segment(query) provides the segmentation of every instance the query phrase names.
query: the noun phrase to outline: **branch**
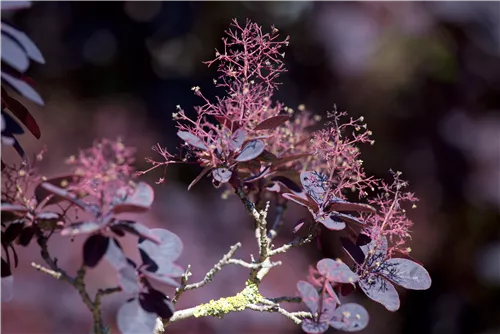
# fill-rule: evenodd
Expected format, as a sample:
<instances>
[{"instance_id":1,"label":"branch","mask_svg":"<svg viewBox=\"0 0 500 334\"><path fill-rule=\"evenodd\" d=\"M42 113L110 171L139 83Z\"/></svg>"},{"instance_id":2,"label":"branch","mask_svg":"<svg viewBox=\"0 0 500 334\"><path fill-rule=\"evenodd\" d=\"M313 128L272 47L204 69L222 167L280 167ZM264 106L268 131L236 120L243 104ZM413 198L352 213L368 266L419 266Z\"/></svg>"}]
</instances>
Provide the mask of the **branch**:
<instances>
[{"instance_id":1,"label":"branch","mask_svg":"<svg viewBox=\"0 0 500 334\"><path fill-rule=\"evenodd\" d=\"M318 234L319 229L315 228L311 230L310 230L309 234L305 237L299 238L297 238L290 242L285 244L282 246L278 248L269 251L269 256L273 256L277 254L284 253L290 249L294 247L296 247L312 242L314 239Z\"/></svg>"},{"instance_id":2,"label":"branch","mask_svg":"<svg viewBox=\"0 0 500 334\"><path fill-rule=\"evenodd\" d=\"M48 269L36 264L32 264L37 270L48 274L57 279L65 281L76 289L80 295L84 303L93 315L94 323L93 330L95 334L104 334L109 333L109 329L104 324L100 308L100 302L93 302L86 290L84 279L86 273L86 269L85 265L82 265L74 278L69 275L57 265L57 259L51 257L48 250L47 239L39 229L37 232L37 242L41 249L41 257L46 262L50 269ZM97 297L95 301L100 301Z\"/></svg>"}]
</instances>

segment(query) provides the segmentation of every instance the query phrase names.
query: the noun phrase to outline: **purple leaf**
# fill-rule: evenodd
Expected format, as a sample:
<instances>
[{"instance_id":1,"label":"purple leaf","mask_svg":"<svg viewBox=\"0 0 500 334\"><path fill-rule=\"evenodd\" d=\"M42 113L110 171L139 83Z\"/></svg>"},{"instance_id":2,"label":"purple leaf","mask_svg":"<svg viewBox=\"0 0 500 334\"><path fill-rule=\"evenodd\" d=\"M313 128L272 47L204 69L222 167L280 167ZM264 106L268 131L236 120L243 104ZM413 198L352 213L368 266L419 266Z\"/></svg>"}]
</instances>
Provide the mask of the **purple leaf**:
<instances>
[{"instance_id":1,"label":"purple leaf","mask_svg":"<svg viewBox=\"0 0 500 334\"><path fill-rule=\"evenodd\" d=\"M211 168L210 166L206 166L199 175L192 181L188 187L188 191L205 175L211 170Z\"/></svg>"},{"instance_id":2,"label":"purple leaf","mask_svg":"<svg viewBox=\"0 0 500 334\"><path fill-rule=\"evenodd\" d=\"M6 108L18 119L23 123L34 136L38 139L40 138L41 134L39 127L36 121L24 105L15 99L8 96L7 92L2 88L2 97L6 104Z\"/></svg>"},{"instance_id":3,"label":"purple leaf","mask_svg":"<svg viewBox=\"0 0 500 334\"><path fill-rule=\"evenodd\" d=\"M1 272L1 278L8 277L12 275L12 273L9 265L2 257L1 259L1 269L0 274Z\"/></svg>"},{"instance_id":4,"label":"purple leaf","mask_svg":"<svg viewBox=\"0 0 500 334\"><path fill-rule=\"evenodd\" d=\"M146 270L142 270L141 272L146 276L149 278L157 281L177 288L178 287L180 286L179 282L178 282L172 278L174 275L171 276L157 272L153 272ZM180 276L182 275L184 271L179 266L173 265L171 265L177 267L173 270L176 275L177 275ZM179 275L179 271L180 271L180 275Z\"/></svg>"},{"instance_id":5,"label":"purple leaf","mask_svg":"<svg viewBox=\"0 0 500 334\"><path fill-rule=\"evenodd\" d=\"M24 246L24 247L28 246L33 237L35 233L35 228L32 226L28 226L26 227L25 227L19 236L19 238L18 240L20 245Z\"/></svg>"},{"instance_id":6,"label":"purple leaf","mask_svg":"<svg viewBox=\"0 0 500 334\"><path fill-rule=\"evenodd\" d=\"M321 259L317 264L317 269L328 281L340 283L353 283L359 280L358 275L351 271L351 269L344 263L339 260L335 261L331 259Z\"/></svg>"},{"instance_id":7,"label":"purple leaf","mask_svg":"<svg viewBox=\"0 0 500 334\"><path fill-rule=\"evenodd\" d=\"M116 270L118 270L128 265L128 262L117 240L112 238L111 242L109 242L105 257Z\"/></svg>"},{"instance_id":8,"label":"purple leaf","mask_svg":"<svg viewBox=\"0 0 500 334\"><path fill-rule=\"evenodd\" d=\"M1 302L4 303L8 302L13 299L14 289L14 279L12 275L10 276L2 277L1 280Z\"/></svg>"},{"instance_id":9,"label":"purple leaf","mask_svg":"<svg viewBox=\"0 0 500 334\"><path fill-rule=\"evenodd\" d=\"M283 193L282 195L283 197L296 203L309 208L312 203L311 203L307 197L306 198L304 194L297 195L299 194L286 193Z\"/></svg>"},{"instance_id":10,"label":"purple leaf","mask_svg":"<svg viewBox=\"0 0 500 334\"><path fill-rule=\"evenodd\" d=\"M229 143L229 146L232 151L239 151L241 148L246 138L246 132L243 128L239 128L241 129L236 130L231 136Z\"/></svg>"},{"instance_id":11,"label":"purple leaf","mask_svg":"<svg viewBox=\"0 0 500 334\"><path fill-rule=\"evenodd\" d=\"M139 277L135 268L131 264L127 263L128 264L122 267L118 270L118 280L119 284L123 291L131 294L139 292Z\"/></svg>"},{"instance_id":12,"label":"purple leaf","mask_svg":"<svg viewBox=\"0 0 500 334\"><path fill-rule=\"evenodd\" d=\"M65 228L61 231L61 235L64 236L73 236L81 234L90 234L99 231L103 226L104 225L99 223L90 221L88 222L81 222L73 223L69 226Z\"/></svg>"},{"instance_id":13,"label":"purple leaf","mask_svg":"<svg viewBox=\"0 0 500 334\"><path fill-rule=\"evenodd\" d=\"M22 80L14 77L2 71L2 79L6 81L13 88L20 94L32 101L40 105L44 105L43 101L39 94L28 84Z\"/></svg>"},{"instance_id":14,"label":"purple leaf","mask_svg":"<svg viewBox=\"0 0 500 334\"><path fill-rule=\"evenodd\" d=\"M108 248L109 242L109 238L104 236L100 234L96 234L89 237L85 242L83 248L83 257L85 265L91 268L95 267L100 261L105 254Z\"/></svg>"},{"instance_id":15,"label":"purple leaf","mask_svg":"<svg viewBox=\"0 0 500 334\"><path fill-rule=\"evenodd\" d=\"M136 235L142 238L147 239L155 243L159 244L159 240L152 232L149 228L139 223L132 221L121 220L111 226L112 228L125 231Z\"/></svg>"},{"instance_id":16,"label":"purple leaf","mask_svg":"<svg viewBox=\"0 0 500 334\"><path fill-rule=\"evenodd\" d=\"M2 203L1 206L1 211L3 212L7 212L24 213L28 212L28 209L25 207L21 205L18 205L6 203Z\"/></svg>"},{"instance_id":17,"label":"purple leaf","mask_svg":"<svg viewBox=\"0 0 500 334\"><path fill-rule=\"evenodd\" d=\"M153 188L144 182L139 182L136 186L132 195L128 197L122 202L114 206L112 211L116 214L123 213L137 213L144 212L148 210L152 204L154 200L154 192Z\"/></svg>"},{"instance_id":18,"label":"purple leaf","mask_svg":"<svg viewBox=\"0 0 500 334\"><path fill-rule=\"evenodd\" d=\"M318 312L319 296L318 292L315 287L311 284L305 281L298 281L297 286L297 288L302 299L302 302L304 302L311 312L312 314L316 314Z\"/></svg>"},{"instance_id":19,"label":"purple leaf","mask_svg":"<svg viewBox=\"0 0 500 334\"><path fill-rule=\"evenodd\" d=\"M352 260L359 264L363 263L365 259L365 254L361 249L360 247L354 244L351 240L344 237L340 238L342 246L345 252L350 256Z\"/></svg>"},{"instance_id":20,"label":"purple leaf","mask_svg":"<svg viewBox=\"0 0 500 334\"><path fill-rule=\"evenodd\" d=\"M303 321L302 319L301 327L304 332L311 334L318 334L326 332L328 330L329 326L328 322L316 322L310 319L304 319Z\"/></svg>"},{"instance_id":21,"label":"purple leaf","mask_svg":"<svg viewBox=\"0 0 500 334\"><path fill-rule=\"evenodd\" d=\"M278 182L282 184L292 191L298 193L302 192L302 190L299 185L298 186L295 182L288 178L284 176L274 176L276 177L272 177L271 180L273 182Z\"/></svg>"},{"instance_id":22,"label":"purple leaf","mask_svg":"<svg viewBox=\"0 0 500 334\"><path fill-rule=\"evenodd\" d=\"M1 1L0 4L1 4L0 7L2 11L7 10L17 10L21 9L30 8L31 6L31 1L19 1L15 0L17 1Z\"/></svg>"},{"instance_id":23,"label":"purple leaf","mask_svg":"<svg viewBox=\"0 0 500 334\"><path fill-rule=\"evenodd\" d=\"M401 258L393 258L384 262L381 266L380 274L384 275L388 279L397 284L407 289L416 290L425 290L431 287L431 279L429 274L425 268L418 264L410 260Z\"/></svg>"},{"instance_id":24,"label":"purple leaf","mask_svg":"<svg viewBox=\"0 0 500 334\"><path fill-rule=\"evenodd\" d=\"M308 194L317 204L321 206L325 200L325 196L329 189L328 177L324 174L312 171L305 171L300 174L301 183L305 190Z\"/></svg>"},{"instance_id":25,"label":"purple leaf","mask_svg":"<svg viewBox=\"0 0 500 334\"><path fill-rule=\"evenodd\" d=\"M334 198L336 199L332 200L328 203L327 210L332 211L341 211L360 212L364 212L375 213L376 209L373 207L367 204L357 203L353 203L345 201L339 198Z\"/></svg>"},{"instance_id":26,"label":"purple leaf","mask_svg":"<svg viewBox=\"0 0 500 334\"><path fill-rule=\"evenodd\" d=\"M79 181L79 177L72 175L67 175L63 176L50 179L38 185L35 189L35 197L38 203L40 203L45 200L49 196L54 196L50 200L45 203L45 205L49 205L54 204L67 199L66 196L57 196L51 191L43 187L43 184L49 183L57 187L62 189L66 188L70 185Z\"/></svg>"},{"instance_id":27,"label":"purple leaf","mask_svg":"<svg viewBox=\"0 0 500 334\"><path fill-rule=\"evenodd\" d=\"M60 188L48 182L41 183L41 187L54 195L61 197L66 200L67 200L83 209L84 210L88 212L89 208L85 203L78 199L77 195L67 190L63 189Z\"/></svg>"},{"instance_id":28,"label":"purple leaf","mask_svg":"<svg viewBox=\"0 0 500 334\"><path fill-rule=\"evenodd\" d=\"M367 235L361 232L356 240L356 245L358 246L362 246L366 245L370 243L372 239Z\"/></svg>"},{"instance_id":29,"label":"purple leaf","mask_svg":"<svg viewBox=\"0 0 500 334\"><path fill-rule=\"evenodd\" d=\"M286 115L279 115L277 116L271 117L263 121L257 125L254 129L255 130L267 130L274 129L278 127L283 124L290 119L290 116Z\"/></svg>"},{"instance_id":30,"label":"purple leaf","mask_svg":"<svg viewBox=\"0 0 500 334\"><path fill-rule=\"evenodd\" d=\"M217 168L212 171L212 175L215 180L221 183L225 183L229 181L232 175L232 171L226 168Z\"/></svg>"},{"instance_id":31,"label":"purple leaf","mask_svg":"<svg viewBox=\"0 0 500 334\"><path fill-rule=\"evenodd\" d=\"M154 289L150 289L147 292L139 294L139 302L141 307L147 312L155 313L160 317L164 319L168 319L173 316L174 310L173 303L162 293L159 291Z\"/></svg>"},{"instance_id":32,"label":"purple leaf","mask_svg":"<svg viewBox=\"0 0 500 334\"><path fill-rule=\"evenodd\" d=\"M20 221L22 222L12 222L5 230L2 234L2 242L9 244L12 242L20 235L24 228L24 222ZM2 217L2 223L4 222Z\"/></svg>"},{"instance_id":33,"label":"purple leaf","mask_svg":"<svg viewBox=\"0 0 500 334\"><path fill-rule=\"evenodd\" d=\"M359 281L359 286L368 297L373 300L385 306L387 310L395 312L394 311L398 310L400 306L400 302L398 294L394 286L387 280L381 276L371 274Z\"/></svg>"},{"instance_id":34,"label":"purple leaf","mask_svg":"<svg viewBox=\"0 0 500 334\"><path fill-rule=\"evenodd\" d=\"M148 240L141 238L139 240L139 249L142 250L161 268L164 266L168 266L171 262L175 261L180 255L183 247L182 242L178 236L171 232L165 229L157 228L150 231L159 239L160 243L159 245Z\"/></svg>"},{"instance_id":35,"label":"purple leaf","mask_svg":"<svg viewBox=\"0 0 500 334\"><path fill-rule=\"evenodd\" d=\"M387 239L385 236L380 237L382 238L374 239L368 244L360 247L367 258L370 253L370 262L381 262L386 259L388 246Z\"/></svg>"},{"instance_id":36,"label":"purple leaf","mask_svg":"<svg viewBox=\"0 0 500 334\"><path fill-rule=\"evenodd\" d=\"M203 141L203 140L189 132L185 131L180 131L176 134L188 144L197 148L204 150L208 150L207 146L206 145Z\"/></svg>"},{"instance_id":37,"label":"purple leaf","mask_svg":"<svg viewBox=\"0 0 500 334\"><path fill-rule=\"evenodd\" d=\"M29 60L27 55L23 48L12 38L7 34L3 33L4 28L4 24L2 21L1 47L2 46L1 60L16 70L22 73L28 69L29 65ZM2 71L2 76L6 75Z\"/></svg>"},{"instance_id":38,"label":"purple leaf","mask_svg":"<svg viewBox=\"0 0 500 334\"><path fill-rule=\"evenodd\" d=\"M326 290L328 294L331 298L334 305L340 305L341 303L341 302L337 294L334 290L332 286L328 281L326 284ZM325 298L323 301L323 305L325 305L324 300L325 302Z\"/></svg>"},{"instance_id":39,"label":"purple leaf","mask_svg":"<svg viewBox=\"0 0 500 334\"><path fill-rule=\"evenodd\" d=\"M351 215L340 213L334 212L336 213L333 213L329 216L333 219L337 221L341 220L347 223L353 223L361 225L365 225L365 222L362 221L355 217Z\"/></svg>"},{"instance_id":40,"label":"purple leaf","mask_svg":"<svg viewBox=\"0 0 500 334\"><path fill-rule=\"evenodd\" d=\"M252 160L259 156L264 150L265 145L263 141L258 139L256 140L252 140L246 143L244 147L242 149L240 153L235 159L236 161L243 162L247 161Z\"/></svg>"},{"instance_id":41,"label":"purple leaf","mask_svg":"<svg viewBox=\"0 0 500 334\"><path fill-rule=\"evenodd\" d=\"M341 230L345 228L346 226L345 222L340 222L333 219L332 220L333 215L329 215L327 216L317 216L315 217L315 221L322 224L327 228L331 230Z\"/></svg>"},{"instance_id":42,"label":"purple leaf","mask_svg":"<svg viewBox=\"0 0 500 334\"><path fill-rule=\"evenodd\" d=\"M302 219L300 220L294 225L293 232L294 234L298 232L301 228L304 225L305 221L306 220Z\"/></svg>"},{"instance_id":43,"label":"purple leaf","mask_svg":"<svg viewBox=\"0 0 500 334\"><path fill-rule=\"evenodd\" d=\"M20 44L26 53L29 58L41 64L46 63L40 51L37 47L25 33L18 30L2 22L1 30L9 35L14 38L16 42ZM3 38L3 33L2 36Z\"/></svg>"},{"instance_id":44,"label":"purple leaf","mask_svg":"<svg viewBox=\"0 0 500 334\"><path fill-rule=\"evenodd\" d=\"M334 312L334 318L330 321L330 325L336 329L347 332L354 332L362 330L368 325L369 319L369 315L365 308L360 305L353 303L349 303L341 306Z\"/></svg>"},{"instance_id":45,"label":"purple leaf","mask_svg":"<svg viewBox=\"0 0 500 334\"><path fill-rule=\"evenodd\" d=\"M117 324L119 331L123 334L153 333L156 325L157 314L145 311L140 305L138 299L133 299L127 302L123 305L120 308L117 315Z\"/></svg>"}]
</instances>

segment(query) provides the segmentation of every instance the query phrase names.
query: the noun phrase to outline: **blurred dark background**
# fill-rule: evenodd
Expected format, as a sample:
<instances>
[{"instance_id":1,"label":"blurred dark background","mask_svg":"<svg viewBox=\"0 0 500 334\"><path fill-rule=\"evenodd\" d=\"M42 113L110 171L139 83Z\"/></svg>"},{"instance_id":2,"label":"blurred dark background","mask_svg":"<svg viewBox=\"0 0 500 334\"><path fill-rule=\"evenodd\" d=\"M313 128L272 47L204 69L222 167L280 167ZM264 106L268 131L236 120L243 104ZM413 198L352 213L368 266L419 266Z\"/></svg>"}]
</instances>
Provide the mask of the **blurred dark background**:
<instances>
[{"instance_id":1,"label":"blurred dark background","mask_svg":"<svg viewBox=\"0 0 500 334\"><path fill-rule=\"evenodd\" d=\"M273 24L292 39L284 57L289 70L275 98L294 109L301 103L320 114L333 109L333 103L353 116L363 115L374 134L375 146L362 147L366 171L383 177L390 168L401 171L421 201L412 216L415 222L412 246L414 256L423 262L434 280L429 291L401 291L402 307L394 314L359 294L352 297L370 310L371 324L362 333L500 334L500 2L235 2L36 2L32 7L1 18L26 32L45 55L46 65L32 65L30 73L47 105L41 109L26 101L42 128L42 140L36 141L27 135L19 140L29 152L35 152L46 143L49 149L42 169L48 176L66 171L61 159L92 143L93 138L122 136L127 144L138 147L138 169L146 168L143 157L155 155L150 149L156 142L174 149L178 142L171 116L178 104L192 114L192 106L202 103L189 88L199 85L210 98L219 93L212 87L216 68L208 68L201 62L212 58L231 19L252 19L268 30ZM165 227L180 235L187 246L179 263L192 266L196 281L237 241L245 243L239 257L246 259L256 250L249 222L236 200L223 200L207 180L187 194L186 187L199 171L196 167L169 168L166 187L157 186L157 205L145 224ZM11 303L2 305L2 333L87 333L92 319L74 291L63 284L36 272L28 264L39 256L35 248L20 251L23 261L16 271L16 297ZM278 315L263 315L248 311L222 319L195 319L173 324L167 333L301 333L300 329ZM287 254L287 264L270 275L265 287L268 296L295 295L295 282L307 275L307 266L323 256L337 257L327 245L321 253L314 246ZM187 307L239 291L247 273L239 268L227 268L206 288L185 295L178 307ZM68 251L72 245L65 239L53 246L54 253L62 253L60 262L73 266L81 255ZM114 284L112 270L106 267L89 278L92 287ZM111 324L123 297L110 297L104 308ZM288 214L289 222L306 213L295 207ZM292 238L289 224L278 243ZM160 171L145 177L152 182L161 176Z\"/></svg>"}]
</instances>

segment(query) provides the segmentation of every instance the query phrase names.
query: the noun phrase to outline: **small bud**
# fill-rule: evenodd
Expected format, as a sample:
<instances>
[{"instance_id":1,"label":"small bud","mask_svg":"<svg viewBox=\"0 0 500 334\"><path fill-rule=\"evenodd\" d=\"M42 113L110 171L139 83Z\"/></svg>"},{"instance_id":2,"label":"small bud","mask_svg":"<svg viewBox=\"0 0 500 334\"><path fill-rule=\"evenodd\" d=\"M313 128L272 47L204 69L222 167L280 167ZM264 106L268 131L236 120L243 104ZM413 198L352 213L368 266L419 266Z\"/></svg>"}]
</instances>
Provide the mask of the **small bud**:
<instances>
[{"instance_id":1,"label":"small bud","mask_svg":"<svg viewBox=\"0 0 500 334\"><path fill-rule=\"evenodd\" d=\"M300 104L298 107L298 110L301 111L305 110L305 105L304 104Z\"/></svg>"}]
</instances>

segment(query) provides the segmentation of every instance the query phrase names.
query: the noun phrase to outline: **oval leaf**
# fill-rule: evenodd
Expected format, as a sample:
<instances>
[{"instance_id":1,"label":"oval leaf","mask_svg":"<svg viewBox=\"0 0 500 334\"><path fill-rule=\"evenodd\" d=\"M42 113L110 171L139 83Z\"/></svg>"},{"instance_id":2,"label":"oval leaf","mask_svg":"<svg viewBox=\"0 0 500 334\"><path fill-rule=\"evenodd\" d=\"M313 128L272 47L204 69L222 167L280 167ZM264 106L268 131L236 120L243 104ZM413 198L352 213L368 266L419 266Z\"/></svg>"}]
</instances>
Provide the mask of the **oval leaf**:
<instances>
[{"instance_id":1,"label":"oval leaf","mask_svg":"<svg viewBox=\"0 0 500 334\"><path fill-rule=\"evenodd\" d=\"M256 140L252 140L246 143L242 149L240 154L237 156L235 160L241 162L252 160L259 156L264 150L265 145L263 141L258 139Z\"/></svg>"},{"instance_id":2,"label":"oval leaf","mask_svg":"<svg viewBox=\"0 0 500 334\"><path fill-rule=\"evenodd\" d=\"M313 171L305 171L300 174L301 183L307 193L317 204L321 206L325 200L325 196L329 189L328 177L324 174Z\"/></svg>"},{"instance_id":3,"label":"oval leaf","mask_svg":"<svg viewBox=\"0 0 500 334\"><path fill-rule=\"evenodd\" d=\"M358 275L351 271L351 269L344 263L340 260L335 261L331 259L321 259L317 264L317 268L321 275L323 275L328 281L340 283L352 283L357 282L359 278Z\"/></svg>"},{"instance_id":4,"label":"oval leaf","mask_svg":"<svg viewBox=\"0 0 500 334\"><path fill-rule=\"evenodd\" d=\"M353 203L345 201L339 198L335 198L335 199L330 201L328 205L328 209L326 210L333 211L341 211L360 212L364 212L375 213L376 209L373 207L367 204L359 203Z\"/></svg>"},{"instance_id":5,"label":"oval leaf","mask_svg":"<svg viewBox=\"0 0 500 334\"><path fill-rule=\"evenodd\" d=\"M4 303L11 301L13 299L14 289L14 279L12 275L10 276L3 277L0 279L1 285L1 302Z\"/></svg>"},{"instance_id":6,"label":"oval leaf","mask_svg":"<svg viewBox=\"0 0 500 334\"><path fill-rule=\"evenodd\" d=\"M132 294L139 292L139 277L135 268L128 263L122 267L118 271L118 280L119 284L123 291Z\"/></svg>"},{"instance_id":7,"label":"oval leaf","mask_svg":"<svg viewBox=\"0 0 500 334\"><path fill-rule=\"evenodd\" d=\"M280 115L272 117L271 117L263 121L257 125L254 129L255 130L265 130L274 129L283 124L290 119L290 116L286 115Z\"/></svg>"},{"instance_id":8,"label":"oval leaf","mask_svg":"<svg viewBox=\"0 0 500 334\"><path fill-rule=\"evenodd\" d=\"M112 238L111 242L109 242L105 257L116 270L119 270L124 267L128 265L128 262L117 240Z\"/></svg>"},{"instance_id":9,"label":"oval leaf","mask_svg":"<svg viewBox=\"0 0 500 334\"><path fill-rule=\"evenodd\" d=\"M207 150L208 149L206 145L203 141L203 140L189 132L185 131L179 131L177 134L180 138L188 144L195 147L203 150Z\"/></svg>"},{"instance_id":10,"label":"oval leaf","mask_svg":"<svg viewBox=\"0 0 500 334\"><path fill-rule=\"evenodd\" d=\"M22 232L24 228L24 222L20 221L22 222L14 222L10 224L9 225L2 234L2 242L9 244L15 240Z\"/></svg>"},{"instance_id":11,"label":"oval leaf","mask_svg":"<svg viewBox=\"0 0 500 334\"><path fill-rule=\"evenodd\" d=\"M28 69L29 65L29 61L28 57L22 47L9 36L3 33L4 28L4 24L2 21L1 47L2 46L1 60L16 70L22 73ZM2 76L6 74L3 71Z\"/></svg>"},{"instance_id":12,"label":"oval leaf","mask_svg":"<svg viewBox=\"0 0 500 334\"><path fill-rule=\"evenodd\" d=\"M292 191L298 193L302 192L302 190L299 185L298 186L295 182L288 178L284 176L276 176L271 178L271 181L276 182L278 182L282 184Z\"/></svg>"},{"instance_id":13,"label":"oval leaf","mask_svg":"<svg viewBox=\"0 0 500 334\"><path fill-rule=\"evenodd\" d=\"M174 310L173 303L161 292L151 288L145 293L141 293L139 296L139 303L142 308L147 312L155 313L160 317L164 319L168 319L173 316Z\"/></svg>"},{"instance_id":14,"label":"oval leaf","mask_svg":"<svg viewBox=\"0 0 500 334\"><path fill-rule=\"evenodd\" d=\"M162 266L168 266L180 256L183 246L182 242L178 236L171 232L165 229L158 228L151 230L152 234L160 240L160 245L140 237L138 246L140 250L144 251L160 268L161 271Z\"/></svg>"},{"instance_id":15,"label":"oval leaf","mask_svg":"<svg viewBox=\"0 0 500 334\"><path fill-rule=\"evenodd\" d=\"M430 288L431 284L431 279L429 274L424 267L410 260L401 258L392 258L382 263L380 273L393 282L407 289L416 290L425 290Z\"/></svg>"},{"instance_id":16,"label":"oval leaf","mask_svg":"<svg viewBox=\"0 0 500 334\"><path fill-rule=\"evenodd\" d=\"M400 302L398 294L394 286L387 280L381 276L375 275L369 275L369 276L359 281L359 285L367 297L381 304L386 307L386 309L393 312L398 310L400 306Z\"/></svg>"},{"instance_id":17,"label":"oval leaf","mask_svg":"<svg viewBox=\"0 0 500 334\"><path fill-rule=\"evenodd\" d=\"M62 230L61 233L62 236L73 236L81 234L90 234L96 232L101 229L103 225L99 223L90 221L91 222L80 222L74 223L67 227Z\"/></svg>"},{"instance_id":18,"label":"oval leaf","mask_svg":"<svg viewBox=\"0 0 500 334\"><path fill-rule=\"evenodd\" d=\"M333 219L332 220L333 215L328 215L330 216L317 216L315 217L315 221L322 224L327 228L331 230L343 230L346 226L347 225L343 222L337 221Z\"/></svg>"},{"instance_id":19,"label":"oval leaf","mask_svg":"<svg viewBox=\"0 0 500 334\"><path fill-rule=\"evenodd\" d=\"M326 322L316 322L310 319L304 319L303 321L302 319L301 327L304 332L311 334L318 334L323 333L327 331L330 325Z\"/></svg>"},{"instance_id":20,"label":"oval leaf","mask_svg":"<svg viewBox=\"0 0 500 334\"><path fill-rule=\"evenodd\" d=\"M95 267L100 261L106 252L109 244L109 238L104 236L100 234L96 234L89 237L85 242L83 248L83 257L85 265L91 268Z\"/></svg>"},{"instance_id":21,"label":"oval leaf","mask_svg":"<svg viewBox=\"0 0 500 334\"><path fill-rule=\"evenodd\" d=\"M128 197L122 202L114 206L112 210L114 214L125 213L137 213L144 212L148 210L152 204L154 200L154 192L153 188L144 182L139 182L136 186L132 195Z\"/></svg>"},{"instance_id":22,"label":"oval leaf","mask_svg":"<svg viewBox=\"0 0 500 334\"><path fill-rule=\"evenodd\" d=\"M336 329L347 332L354 332L362 330L368 326L369 320L369 315L366 309L360 305L353 303L349 303L340 306L334 313L334 318L330 321L330 325Z\"/></svg>"},{"instance_id":23,"label":"oval leaf","mask_svg":"<svg viewBox=\"0 0 500 334\"><path fill-rule=\"evenodd\" d=\"M212 171L212 175L215 180L221 183L225 183L229 181L232 175L232 171L226 168L217 168Z\"/></svg>"},{"instance_id":24,"label":"oval leaf","mask_svg":"<svg viewBox=\"0 0 500 334\"><path fill-rule=\"evenodd\" d=\"M133 299L121 306L118 312L117 317L117 324L118 328L122 334L153 333L156 325L157 314L145 311L140 305L138 299Z\"/></svg>"},{"instance_id":25,"label":"oval leaf","mask_svg":"<svg viewBox=\"0 0 500 334\"><path fill-rule=\"evenodd\" d=\"M47 197L52 195L53 197L44 204L49 205L57 203L66 199L66 197L62 196L58 196L53 193L42 186L43 184L47 183L55 186L61 189L65 189L70 185L77 183L80 178L74 175L66 175L47 180L36 187L34 192L37 202L40 203L46 199Z\"/></svg>"},{"instance_id":26,"label":"oval leaf","mask_svg":"<svg viewBox=\"0 0 500 334\"><path fill-rule=\"evenodd\" d=\"M297 284L297 288L302 299L302 302L304 302L311 312L312 314L316 314L318 312L319 302L319 296L318 292L315 287L311 284L305 281L299 281Z\"/></svg>"},{"instance_id":27,"label":"oval leaf","mask_svg":"<svg viewBox=\"0 0 500 334\"><path fill-rule=\"evenodd\" d=\"M13 88L20 94L32 101L38 104L43 106L44 102L38 93L28 84L22 80L14 77L2 71L2 79L6 81Z\"/></svg>"},{"instance_id":28,"label":"oval leaf","mask_svg":"<svg viewBox=\"0 0 500 334\"><path fill-rule=\"evenodd\" d=\"M2 22L1 30L9 35L14 38L16 42L20 44L29 58L44 65L45 61L40 51L37 47L25 33L18 30ZM3 33L2 36L3 38ZM2 42L3 44L3 39ZM3 45L2 48L3 50Z\"/></svg>"},{"instance_id":29,"label":"oval leaf","mask_svg":"<svg viewBox=\"0 0 500 334\"><path fill-rule=\"evenodd\" d=\"M350 256L352 260L359 264L362 264L365 260L365 253L361 250L360 246L355 245L352 241L344 237L341 237L340 239L344 251Z\"/></svg>"},{"instance_id":30,"label":"oval leaf","mask_svg":"<svg viewBox=\"0 0 500 334\"><path fill-rule=\"evenodd\" d=\"M246 131L242 128L237 130L230 136L229 146L232 151L239 151L241 148L246 138Z\"/></svg>"}]
</instances>

